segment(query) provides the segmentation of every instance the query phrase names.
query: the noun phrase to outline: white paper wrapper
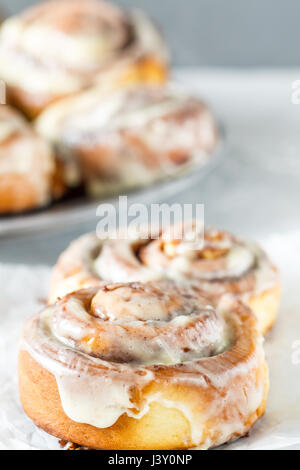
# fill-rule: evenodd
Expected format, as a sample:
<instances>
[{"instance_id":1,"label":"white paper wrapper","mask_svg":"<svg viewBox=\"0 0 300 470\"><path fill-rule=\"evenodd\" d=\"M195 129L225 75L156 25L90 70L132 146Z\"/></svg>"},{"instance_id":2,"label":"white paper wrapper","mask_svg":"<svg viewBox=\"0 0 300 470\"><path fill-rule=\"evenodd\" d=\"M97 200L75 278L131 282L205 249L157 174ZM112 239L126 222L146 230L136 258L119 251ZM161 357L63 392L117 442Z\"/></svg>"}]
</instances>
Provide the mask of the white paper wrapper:
<instances>
[{"instance_id":1,"label":"white paper wrapper","mask_svg":"<svg viewBox=\"0 0 300 470\"><path fill-rule=\"evenodd\" d=\"M278 322L267 338L265 344L270 371L271 385L266 415L255 427L248 437L222 447L222 449L277 449L292 446L300 447L300 295L300 232L283 235L275 235L261 242L281 271L283 286L283 297ZM45 267L35 267L10 265L0 265L0 284L2 288L0 299L0 449L60 449L58 440L41 431L27 418L22 410L18 397L16 364L18 344L23 324L26 318L42 308L46 296L49 279L49 269Z\"/></svg>"}]
</instances>

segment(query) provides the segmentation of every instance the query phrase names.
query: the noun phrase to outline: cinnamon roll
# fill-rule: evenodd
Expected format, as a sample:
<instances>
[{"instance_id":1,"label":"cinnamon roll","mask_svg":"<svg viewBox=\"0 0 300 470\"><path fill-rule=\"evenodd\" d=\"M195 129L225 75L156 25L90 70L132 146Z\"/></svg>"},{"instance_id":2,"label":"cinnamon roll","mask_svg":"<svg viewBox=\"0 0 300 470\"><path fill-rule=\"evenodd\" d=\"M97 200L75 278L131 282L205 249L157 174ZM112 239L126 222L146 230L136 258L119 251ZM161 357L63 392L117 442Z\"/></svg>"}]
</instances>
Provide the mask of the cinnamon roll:
<instances>
[{"instance_id":1,"label":"cinnamon roll","mask_svg":"<svg viewBox=\"0 0 300 470\"><path fill-rule=\"evenodd\" d=\"M77 163L79 180L81 175L88 192L93 195L112 192L122 189L148 184L159 179L177 174L194 166L200 166L206 163L218 142L217 124L210 110L203 102L172 85L160 86L137 84L117 88L114 84L109 87L97 87L79 95L50 106L38 119L37 128L41 135L53 143L57 152L66 163L70 162Z\"/></svg>"},{"instance_id":2,"label":"cinnamon roll","mask_svg":"<svg viewBox=\"0 0 300 470\"><path fill-rule=\"evenodd\" d=\"M12 213L16 212L29 210L41 207L50 203L53 197L58 197L64 192L64 187L56 161L48 144L40 137L35 132L20 114L8 106L4 105L0 105L0 214Z\"/></svg>"},{"instance_id":3,"label":"cinnamon roll","mask_svg":"<svg viewBox=\"0 0 300 470\"><path fill-rule=\"evenodd\" d=\"M213 228L206 228L203 241L201 245L201 237L192 244L184 240L165 240L162 233L158 239L111 240L99 240L95 234L88 234L73 242L60 257L53 271L49 298L50 302L65 294L85 287L98 285L102 280L115 282L136 281L146 282L159 279L171 279L180 284L192 285L209 297L211 302L216 303L224 295L231 294L237 297L252 309L257 317L260 329L264 334L270 329L275 320L280 298L280 283L277 269L258 245L241 240L230 233Z\"/></svg>"},{"instance_id":4,"label":"cinnamon roll","mask_svg":"<svg viewBox=\"0 0 300 470\"><path fill-rule=\"evenodd\" d=\"M157 281L150 283L104 283L98 287L86 289L68 295L29 320L25 327L19 354L19 385L21 402L27 415L40 427L58 438L94 449L184 449L197 446L203 449L216 446L245 435L264 412L268 387L268 375L262 345L262 338L258 331L255 316L244 306L232 297L223 298L216 308L190 286L178 286L171 281Z\"/></svg>"},{"instance_id":5,"label":"cinnamon roll","mask_svg":"<svg viewBox=\"0 0 300 470\"><path fill-rule=\"evenodd\" d=\"M1 29L0 38L0 77L7 82L9 99L31 118L35 116L50 103L64 96L73 94L96 83L109 82L113 79L122 82L135 80L160 82L165 80L167 73L167 54L165 45L160 33L148 18L142 13L126 13L111 4L97 0L50 0L28 9L22 13L5 21Z\"/></svg>"}]
</instances>

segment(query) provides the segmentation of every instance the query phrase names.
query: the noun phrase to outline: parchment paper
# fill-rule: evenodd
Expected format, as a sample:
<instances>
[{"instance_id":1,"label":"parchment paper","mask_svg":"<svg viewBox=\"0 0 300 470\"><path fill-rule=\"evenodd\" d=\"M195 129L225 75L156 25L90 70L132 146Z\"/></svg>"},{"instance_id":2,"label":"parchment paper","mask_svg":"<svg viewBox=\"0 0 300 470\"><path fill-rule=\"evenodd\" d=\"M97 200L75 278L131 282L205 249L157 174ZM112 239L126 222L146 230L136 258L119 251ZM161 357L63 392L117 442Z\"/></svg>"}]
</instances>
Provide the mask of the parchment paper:
<instances>
[{"instance_id":1,"label":"parchment paper","mask_svg":"<svg viewBox=\"0 0 300 470\"><path fill-rule=\"evenodd\" d=\"M267 337L265 343L266 352L270 370L271 385L266 414L254 428L248 437L239 440L229 445L222 446L222 449L278 449L292 446L300 449L300 232L294 232L283 235L273 235L267 239L261 241L274 261L280 267L283 285L283 297L278 320L275 327ZM22 410L18 397L16 363L18 345L23 322L31 315L42 308L46 296L50 270L46 267L35 267L15 265L0 265L0 285L2 286L0 300L0 449L59 449L58 440L38 429L26 416Z\"/></svg>"}]
</instances>

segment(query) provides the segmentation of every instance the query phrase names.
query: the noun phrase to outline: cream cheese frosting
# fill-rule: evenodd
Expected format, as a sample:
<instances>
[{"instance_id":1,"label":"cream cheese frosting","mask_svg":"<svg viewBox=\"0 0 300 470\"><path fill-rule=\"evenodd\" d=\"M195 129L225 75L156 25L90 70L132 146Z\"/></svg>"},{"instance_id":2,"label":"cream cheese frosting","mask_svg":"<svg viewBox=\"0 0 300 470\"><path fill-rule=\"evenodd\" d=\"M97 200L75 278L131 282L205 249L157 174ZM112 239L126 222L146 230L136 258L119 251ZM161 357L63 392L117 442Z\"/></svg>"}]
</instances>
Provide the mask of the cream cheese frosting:
<instances>
[{"instance_id":1,"label":"cream cheese frosting","mask_svg":"<svg viewBox=\"0 0 300 470\"><path fill-rule=\"evenodd\" d=\"M159 86L140 84L130 84L121 88L114 85L98 86L78 95L53 104L40 115L36 123L36 128L41 135L51 141L62 154L70 154L83 170L84 180L91 193L95 193L147 184L168 176L174 176L193 167L204 165L217 145L218 139L217 125L212 113L204 103L173 84Z\"/></svg>"},{"instance_id":2,"label":"cream cheese frosting","mask_svg":"<svg viewBox=\"0 0 300 470\"><path fill-rule=\"evenodd\" d=\"M244 434L245 418L259 407L266 393L265 381L256 378L257 368L263 364L264 358L261 338L249 324L249 335L254 335L250 341L236 337L240 322L237 306L233 300L228 298L215 307L210 306L190 288L178 288L174 283L155 283L146 285L137 283L113 284L104 284L99 288L88 289L70 295L31 319L25 327L21 348L27 351L40 364L55 376L63 409L67 416L76 422L88 424L100 428L110 427L124 414L139 420L149 411L152 404L159 403L164 407L177 409L184 415L190 425L191 441L196 445L201 441L204 449L212 444L210 435L204 436L204 423L220 415L218 439L213 443L224 442L236 433ZM165 372L170 384L187 387L197 387L201 390L213 388L215 396L205 410L199 406L197 400L186 400L182 394L181 399L169 397L163 387ZM138 341L140 327L144 329L144 345ZM180 334L180 340L172 341L181 328L187 336ZM109 339L107 351L114 355L107 360L105 343ZM197 334L191 334L193 323L198 324ZM155 336L151 342L151 331L155 327ZM158 346L160 354L152 356ZM145 394L141 402L135 397ZM132 358L128 361L128 351L132 352ZM243 382L242 388L237 386L238 380ZM192 351L186 355L188 344ZM164 338L165 327L169 331ZM108 337L104 330L112 332Z\"/></svg>"},{"instance_id":3,"label":"cream cheese frosting","mask_svg":"<svg viewBox=\"0 0 300 470\"><path fill-rule=\"evenodd\" d=\"M204 243L201 249L189 249L191 242L164 242L162 238L151 240L131 240L113 239L101 240L94 234L88 234L75 241L62 255L55 270L53 282L54 289L51 295L52 300L81 286L93 285L101 280L114 282L159 280L169 278L179 283L195 285L216 297L230 291L241 296L246 300L249 296L262 294L265 290L278 285L279 280L278 273L262 249L256 244L238 239L230 234L211 228L207 228ZM56 272L59 280L55 280Z\"/></svg>"},{"instance_id":4,"label":"cream cheese frosting","mask_svg":"<svg viewBox=\"0 0 300 470\"><path fill-rule=\"evenodd\" d=\"M153 24L141 13L127 15L109 3L93 0L52 0L33 7L16 16L10 18L3 23L0 34L0 75L8 84L25 90L32 94L61 95L75 92L98 80L102 80L103 72L124 66L149 52L164 61L167 54L161 35Z\"/></svg>"},{"instance_id":5,"label":"cream cheese frosting","mask_svg":"<svg viewBox=\"0 0 300 470\"><path fill-rule=\"evenodd\" d=\"M21 115L7 106L3 105L0 108L0 173L27 173L39 171L45 174L50 174L54 171L53 155L47 143L34 133L30 126Z\"/></svg>"},{"instance_id":6,"label":"cream cheese frosting","mask_svg":"<svg viewBox=\"0 0 300 470\"><path fill-rule=\"evenodd\" d=\"M4 197L6 197L7 177L12 181L16 177L16 194L19 190L22 194L22 182L25 181L25 189L29 185L34 195L36 207L47 203L51 200L52 194L52 180L55 170L55 162L53 154L49 145L41 137L37 135L23 117L10 107L5 105L0 105L0 188L3 192Z\"/></svg>"}]
</instances>

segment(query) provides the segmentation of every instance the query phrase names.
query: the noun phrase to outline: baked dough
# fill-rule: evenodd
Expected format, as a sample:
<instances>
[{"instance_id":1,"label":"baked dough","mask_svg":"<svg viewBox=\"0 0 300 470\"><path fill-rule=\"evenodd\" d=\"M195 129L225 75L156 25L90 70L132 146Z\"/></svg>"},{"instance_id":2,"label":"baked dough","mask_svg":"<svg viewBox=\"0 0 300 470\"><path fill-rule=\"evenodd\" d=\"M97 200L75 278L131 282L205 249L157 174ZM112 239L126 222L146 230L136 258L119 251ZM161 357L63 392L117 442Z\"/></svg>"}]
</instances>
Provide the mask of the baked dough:
<instances>
[{"instance_id":1,"label":"baked dough","mask_svg":"<svg viewBox=\"0 0 300 470\"><path fill-rule=\"evenodd\" d=\"M263 250L257 244L244 241L225 231L207 227L202 245L202 234L197 235L192 248L189 242L174 240L164 241L163 234L152 240L150 235L130 240L118 239L109 239L101 240L94 234L87 234L72 243L60 257L53 271L49 297L50 303L59 297L81 288L96 285L103 280L115 282L136 281L146 282L150 280L168 278L185 285L192 284L207 295L214 304L224 295L229 293L236 296L252 309L258 319L260 329L264 334L273 326L278 310L281 290L278 272Z\"/></svg>"},{"instance_id":2,"label":"baked dough","mask_svg":"<svg viewBox=\"0 0 300 470\"><path fill-rule=\"evenodd\" d=\"M127 14L112 4L96 0L50 0L29 8L23 12L6 20L1 27L0 40L0 76L7 84L8 97L12 103L32 118L52 102L65 96L75 93L96 83L110 82L115 77L127 81L136 80L165 81L168 68L168 55L164 41L159 31L144 14L134 12Z\"/></svg>"},{"instance_id":3,"label":"baked dough","mask_svg":"<svg viewBox=\"0 0 300 470\"><path fill-rule=\"evenodd\" d=\"M268 387L268 375L262 345L262 338L258 331L256 318L251 311L233 297L223 298L215 308L192 287L179 286L171 281L157 281L150 283L103 283L100 287L86 289L68 295L28 321L24 330L19 356L19 385L21 402L26 413L38 426L57 437L80 445L98 449L185 449L196 446L204 449L222 444L246 434L264 412Z\"/></svg>"},{"instance_id":4,"label":"baked dough","mask_svg":"<svg viewBox=\"0 0 300 470\"><path fill-rule=\"evenodd\" d=\"M126 189L149 184L167 177L175 176L194 167L200 167L208 162L219 141L217 124L212 112L202 101L172 84L164 85L147 85L140 83L129 84L121 86L113 81L108 87L99 86L50 106L38 119L36 125L38 132L52 143L65 162L77 166L78 180L82 180L88 192L93 195L113 193Z\"/></svg>"},{"instance_id":5,"label":"baked dough","mask_svg":"<svg viewBox=\"0 0 300 470\"><path fill-rule=\"evenodd\" d=\"M31 210L45 206L50 203L53 198L60 197L64 191L64 186L52 151L48 144L40 137L35 132L20 114L8 106L4 105L0 105L0 214L7 214Z\"/></svg>"}]
</instances>

